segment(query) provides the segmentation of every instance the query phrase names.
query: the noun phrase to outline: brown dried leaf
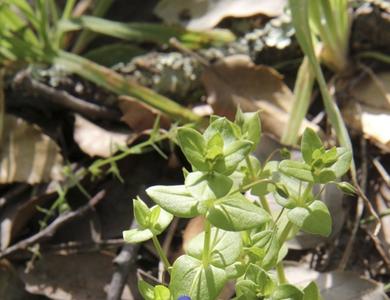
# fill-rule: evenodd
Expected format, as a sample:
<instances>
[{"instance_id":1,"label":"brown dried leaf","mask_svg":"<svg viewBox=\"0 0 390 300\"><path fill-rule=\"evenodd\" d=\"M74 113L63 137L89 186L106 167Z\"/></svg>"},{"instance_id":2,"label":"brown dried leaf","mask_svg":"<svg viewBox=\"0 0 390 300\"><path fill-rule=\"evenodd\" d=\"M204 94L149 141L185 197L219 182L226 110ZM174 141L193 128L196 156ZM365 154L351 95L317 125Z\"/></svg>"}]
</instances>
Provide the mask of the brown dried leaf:
<instances>
[{"instance_id":1,"label":"brown dried leaf","mask_svg":"<svg viewBox=\"0 0 390 300\"><path fill-rule=\"evenodd\" d=\"M293 94L290 89L286 86L281 75L274 69L270 67L257 65L253 64L248 56L242 55L235 55L226 58L209 67L203 74L202 79L208 94L207 100L216 114L226 116L233 120L238 105L245 111L253 111L260 110L264 131L267 131L280 138L287 123L288 119L288 113L291 108L293 98ZM305 119L302 125L302 131L306 126L316 127Z\"/></svg>"},{"instance_id":2,"label":"brown dried leaf","mask_svg":"<svg viewBox=\"0 0 390 300\"><path fill-rule=\"evenodd\" d=\"M157 117L160 116L160 128L169 128L170 124L170 120L164 115L159 111L128 96L120 96L119 107L123 114L123 117L120 119L124 122L132 129L136 132L141 132L145 130L153 128L154 123Z\"/></svg>"},{"instance_id":3,"label":"brown dried leaf","mask_svg":"<svg viewBox=\"0 0 390 300\"><path fill-rule=\"evenodd\" d=\"M367 68L366 73L369 75L364 77L353 85L351 89L350 94L355 101L349 101L347 105L343 108L343 114L345 119L349 126L361 132L380 147L386 151L390 151L390 131L385 129L390 127L390 72L375 74Z\"/></svg>"},{"instance_id":4,"label":"brown dried leaf","mask_svg":"<svg viewBox=\"0 0 390 300\"><path fill-rule=\"evenodd\" d=\"M60 153L60 149L54 141L43 133L39 128L30 124L19 118L9 115L5 115L4 120L4 130L2 140L1 150L0 183L25 182L32 184L53 180L57 180L61 179L62 161L62 157Z\"/></svg>"},{"instance_id":5,"label":"brown dried leaf","mask_svg":"<svg viewBox=\"0 0 390 300\"><path fill-rule=\"evenodd\" d=\"M206 0L189 1L177 0L161 0L155 9L155 13L167 23L170 24L180 24L189 29L196 30L201 30L210 29L217 25L221 20L227 17L247 17L259 14L275 17L283 13L283 9L288 1L284 0L212 0L214 1Z\"/></svg>"},{"instance_id":6,"label":"brown dried leaf","mask_svg":"<svg viewBox=\"0 0 390 300\"><path fill-rule=\"evenodd\" d=\"M128 134L109 131L97 125L78 115L76 115L75 120L74 139L78 144L82 151L86 153L91 156L109 157L115 153L118 149L118 147L123 147L127 145L129 141L135 135Z\"/></svg>"}]
</instances>

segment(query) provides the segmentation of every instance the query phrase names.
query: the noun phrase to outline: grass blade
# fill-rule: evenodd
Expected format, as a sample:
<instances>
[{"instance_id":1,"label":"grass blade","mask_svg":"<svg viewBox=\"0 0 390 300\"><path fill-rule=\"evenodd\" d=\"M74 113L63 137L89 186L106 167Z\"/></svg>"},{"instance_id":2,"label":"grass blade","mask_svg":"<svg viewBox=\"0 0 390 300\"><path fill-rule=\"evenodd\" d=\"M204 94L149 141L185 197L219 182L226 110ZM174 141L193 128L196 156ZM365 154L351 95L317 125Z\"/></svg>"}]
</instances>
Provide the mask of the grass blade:
<instances>
[{"instance_id":1,"label":"grass blade","mask_svg":"<svg viewBox=\"0 0 390 300\"><path fill-rule=\"evenodd\" d=\"M296 31L296 37L303 51L308 58L313 69L318 83L327 115L335 131L340 144L353 152L352 144L347 130L339 109L329 91L324 77L319 63L316 57L312 40L311 30L310 29L308 19L308 12L309 0L289 0L293 25ZM356 169L353 161L351 168L351 171L354 177L356 177Z\"/></svg>"},{"instance_id":2,"label":"grass blade","mask_svg":"<svg viewBox=\"0 0 390 300\"><path fill-rule=\"evenodd\" d=\"M315 77L314 72L307 57L305 57L298 71L298 73L294 88L294 102L292 106L292 109L289 115L289 119L284 131L281 141L282 143L292 145L297 143L299 134L299 130L309 108L312 91Z\"/></svg>"},{"instance_id":3,"label":"grass blade","mask_svg":"<svg viewBox=\"0 0 390 300\"><path fill-rule=\"evenodd\" d=\"M217 44L226 43L234 40L235 38L233 34L227 30L216 30L201 32L189 31L179 27L148 23L124 23L106 20L105 19L89 16L84 16L76 19L64 20L60 21L60 28L64 31L71 31L83 29L88 29L94 32L110 36L129 41L144 42L151 42L159 44L167 44L171 38L175 38L189 48L198 48L204 45L211 44Z\"/></svg>"},{"instance_id":4,"label":"grass blade","mask_svg":"<svg viewBox=\"0 0 390 300\"><path fill-rule=\"evenodd\" d=\"M202 118L186 108L164 96L157 94L152 90L130 81L118 73L110 69L97 64L78 55L62 51L60 51L53 59L53 63L61 67L70 72L75 73L82 77L119 95L126 95L131 96L157 109L180 122L200 122Z\"/></svg>"}]
</instances>

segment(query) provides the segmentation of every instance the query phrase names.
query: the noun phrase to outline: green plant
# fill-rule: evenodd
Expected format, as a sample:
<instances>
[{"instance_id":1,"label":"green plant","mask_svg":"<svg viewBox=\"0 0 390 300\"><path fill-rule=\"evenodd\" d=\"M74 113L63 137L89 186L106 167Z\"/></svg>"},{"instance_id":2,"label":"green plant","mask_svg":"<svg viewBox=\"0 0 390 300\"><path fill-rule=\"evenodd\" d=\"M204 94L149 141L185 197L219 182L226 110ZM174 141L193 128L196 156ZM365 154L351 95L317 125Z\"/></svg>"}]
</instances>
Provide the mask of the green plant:
<instances>
[{"instance_id":1,"label":"green plant","mask_svg":"<svg viewBox=\"0 0 390 300\"><path fill-rule=\"evenodd\" d=\"M294 90L294 105L287 125L282 138L282 142L289 144L294 144L297 142L301 123L305 116L309 107L314 80L316 77L323 99L325 109L331 124L335 130L341 145L348 148L352 151L351 143L342 118L338 108L331 94L330 94L320 67L320 62L325 63L325 65L337 73L344 71L348 65L348 45L349 41L350 25L347 0L323 0L313 1L289 0L293 24L296 32L297 39L305 56L298 72Z\"/></svg>"},{"instance_id":2,"label":"green plant","mask_svg":"<svg viewBox=\"0 0 390 300\"><path fill-rule=\"evenodd\" d=\"M0 4L0 21L2 25L0 29L0 66L18 63L19 65L32 64L39 68L49 65L54 65L67 72L76 74L119 95L127 95L156 108L175 120L182 122L194 122L201 121L201 118L188 109L171 100L149 89L129 80L120 74L110 69L95 63L77 54L66 51L66 34L70 31L87 30L82 32L80 39L76 43L75 51L79 52L87 46L96 33L103 34L134 42L151 42L159 44L167 44L171 37L175 37L185 45L194 48L209 44L229 42L235 38L233 34L226 30L214 30L206 32L196 32L170 26L143 23L129 24L110 21L94 16L82 16L78 18L72 18L71 13L76 3L76 0L67 0L63 13L59 16L59 8L54 0L38 0L29 2L25 0L2 0ZM95 15L103 15L112 1L102 0L96 5Z\"/></svg>"},{"instance_id":3,"label":"green plant","mask_svg":"<svg viewBox=\"0 0 390 300\"><path fill-rule=\"evenodd\" d=\"M346 182L338 183L333 182L346 173L350 166L352 155L348 149L335 147L326 150L318 136L310 129L306 129L302 138L301 149L303 159L298 161L287 159L280 162L269 160L261 163L251 153L259 142L261 134L260 120L257 112L243 113L238 109L235 122L213 116L209 125L203 134L188 126L179 128L177 132L177 142L193 169L184 171L185 180L183 185L149 187L145 192L157 204L150 209L139 197L134 202L134 214L139 228L123 231L124 240L129 243L135 243L152 240L170 278L169 284L162 283L154 287L143 280L139 280L139 289L145 299L178 299L182 296L188 296L193 300L216 299L228 280L236 280L236 299L321 299L317 288L314 282L303 288L289 284L284 274L282 262L288 251L285 243L300 231L329 237L332 227L332 219L327 207L319 198L325 184L334 183L344 191L353 191L353 187ZM185 255L180 256L171 266L157 238L168 226L174 216L183 218L204 217L204 231L189 242ZM279 211L270 211L267 198L272 194L280 207ZM247 200L246 193L252 194L256 200ZM314 192L316 186L322 186L319 193Z\"/></svg>"}]
</instances>

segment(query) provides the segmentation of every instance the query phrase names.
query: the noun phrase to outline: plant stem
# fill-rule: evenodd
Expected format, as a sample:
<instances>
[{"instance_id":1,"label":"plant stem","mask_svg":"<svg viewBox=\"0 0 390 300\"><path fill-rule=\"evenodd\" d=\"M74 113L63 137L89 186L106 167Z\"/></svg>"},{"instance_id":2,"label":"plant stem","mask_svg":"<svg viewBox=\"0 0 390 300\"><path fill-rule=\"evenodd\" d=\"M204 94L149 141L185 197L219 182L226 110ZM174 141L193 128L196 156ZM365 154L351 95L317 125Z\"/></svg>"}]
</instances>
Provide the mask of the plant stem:
<instances>
[{"instance_id":1,"label":"plant stem","mask_svg":"<svg viewBox=\"0 0 390 300\"><path fill-rule=\"evenodd\" d=\"M155 235L153 235L152 239L155 249L156 247L157 252L159 255L163 263L166 270L167 271L170 273L170 270L171 266L161 246L159 241Z\"/></svg>"},{"instance_id":2,"label":"plant stem","mask_svg":"<svg viewBox=\"0 0 390 300\"><path fill-rule=\"evenodd\" d=\"M210 253L210 248L211 230L211 225L208 220L205 220L205 224L204 225L205 229L204 242L204 246L202 260L204 268L208 267L209 263Z\"/></svg>"},{"instance_id":3,"label":"plant stem","mask_svg":"<svg viewBox=\"0 0 390 300\"><path fill-rule=\"evenodd\" d=\"M261 204L265 211L266 210L271 216L271 210L268 203L267 198L266 200L265 196L260 196L260 200Z\"/></svg>"},{"instance_id":4,"label":"plant stem","mask_svg":"<svg viewBox=\"0 0 390 300\"><path fill-rule=\"evenodd\" d=\"M282 245L283 245L285 241L286 241L290 231L293 225L294 224L289 221L288 222L281 233L279 237L279 244Z\"/></svg>"},{"instance_id":5,"label":"plant stem","mask_svg":"<svg viewBox=\"0 0 390 300\"><path fill-rule=\"evenodd\" d=\"M285 274L284 268L282 262L279 262L276 267L277 274L278 278L280 284L288 283L288 281Z\"/></svg>"}]
</instances>

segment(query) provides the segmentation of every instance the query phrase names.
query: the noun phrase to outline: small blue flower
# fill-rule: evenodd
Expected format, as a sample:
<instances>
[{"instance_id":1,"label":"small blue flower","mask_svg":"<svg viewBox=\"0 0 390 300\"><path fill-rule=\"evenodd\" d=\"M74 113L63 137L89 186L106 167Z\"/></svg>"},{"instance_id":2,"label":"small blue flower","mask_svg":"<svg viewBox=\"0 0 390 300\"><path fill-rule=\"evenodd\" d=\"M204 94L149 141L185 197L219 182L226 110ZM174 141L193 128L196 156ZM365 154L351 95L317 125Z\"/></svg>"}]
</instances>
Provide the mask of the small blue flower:
<instances>
[{"instance_id":1,"label":"small blue flower","mask_svg":"<svg viewBox=\"0 0 390 300\"><path fill-rule=\"evenodd\" d=\"M190 300L192 299L188 296L184 295L180 296L179 297L177 300Z\"/></svg>"}]
</instances>

